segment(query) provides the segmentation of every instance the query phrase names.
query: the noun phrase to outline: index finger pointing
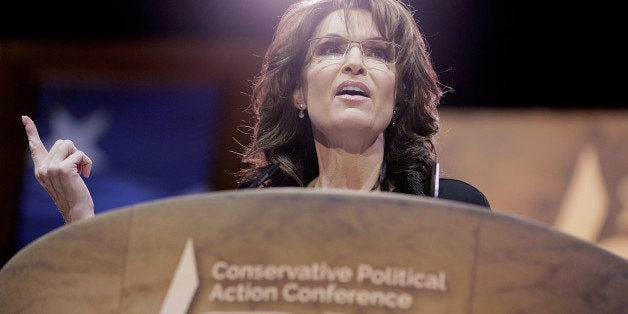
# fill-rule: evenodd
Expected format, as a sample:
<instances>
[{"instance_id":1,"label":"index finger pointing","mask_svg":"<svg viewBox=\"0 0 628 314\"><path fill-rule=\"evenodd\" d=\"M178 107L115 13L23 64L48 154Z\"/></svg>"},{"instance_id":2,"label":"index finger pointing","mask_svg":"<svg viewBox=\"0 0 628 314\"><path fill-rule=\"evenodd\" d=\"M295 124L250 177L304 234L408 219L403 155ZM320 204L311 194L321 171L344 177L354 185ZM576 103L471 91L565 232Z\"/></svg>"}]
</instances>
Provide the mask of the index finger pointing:
<instances>
[{"instance_id":1,"label":"index finger pointing","mask_svg":"<svg viewBox=\"0 0 628 314\"><path fill-rule=\"evenodd\" d=\"M29 142L29 146L30 150L35 162L41 157L47 153L47 151L39 136L35 123L27 116L22 116L22 119Z\"/></svg>"}]
</instances>

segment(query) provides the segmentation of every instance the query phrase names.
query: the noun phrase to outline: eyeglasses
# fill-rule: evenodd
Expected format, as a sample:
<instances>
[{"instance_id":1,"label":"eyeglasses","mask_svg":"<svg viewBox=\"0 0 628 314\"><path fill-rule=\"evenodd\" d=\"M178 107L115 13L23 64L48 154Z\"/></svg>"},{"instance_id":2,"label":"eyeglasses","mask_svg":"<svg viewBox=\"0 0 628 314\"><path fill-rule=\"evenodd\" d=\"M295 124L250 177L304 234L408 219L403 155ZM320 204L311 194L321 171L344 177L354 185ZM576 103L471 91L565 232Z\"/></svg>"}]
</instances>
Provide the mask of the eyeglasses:
<instances>
[{"instance_id":1,"label":"eyeglasses","mask_svg":"<svg viewBox=\"0 0 628 314\"><path fill-rule=\"evenodd\" d=\"M385 64L393 64L396 62L398 45L389 41L374 39L370 39L362 41L352 41L343 37L333 36L327 36L325 37L313 38L309 40L311 55L314 60L334 60L343 59L353 44L358 44L364 57L367 62Z\"/></svg>"}]
</instances>

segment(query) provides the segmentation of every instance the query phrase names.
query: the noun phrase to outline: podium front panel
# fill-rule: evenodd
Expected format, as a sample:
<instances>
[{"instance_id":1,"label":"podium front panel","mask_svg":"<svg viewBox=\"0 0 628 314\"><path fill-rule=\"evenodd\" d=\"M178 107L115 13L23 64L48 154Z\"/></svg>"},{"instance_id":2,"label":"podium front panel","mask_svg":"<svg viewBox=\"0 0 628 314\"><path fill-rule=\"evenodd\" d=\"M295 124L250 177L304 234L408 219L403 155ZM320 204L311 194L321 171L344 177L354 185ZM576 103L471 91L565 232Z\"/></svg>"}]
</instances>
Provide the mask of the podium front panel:
<instances>
[{"instance_id":1,"label":"podium front panel","mask_svg":"<svg viewBox=\"0 0 628 314\"><path fill-rule=\"evenodd\" d=\"M581 313L620 313L628 310L628 262L594 245L533 222L462 203L393 193L275 188L270 189L217 192L169 198L122 208L53 231L22 250L0 270L0 304L11 312L38 313L60 312L69 313L353 313L538 313L558 312Z\"/></svg>"}]
</instances>

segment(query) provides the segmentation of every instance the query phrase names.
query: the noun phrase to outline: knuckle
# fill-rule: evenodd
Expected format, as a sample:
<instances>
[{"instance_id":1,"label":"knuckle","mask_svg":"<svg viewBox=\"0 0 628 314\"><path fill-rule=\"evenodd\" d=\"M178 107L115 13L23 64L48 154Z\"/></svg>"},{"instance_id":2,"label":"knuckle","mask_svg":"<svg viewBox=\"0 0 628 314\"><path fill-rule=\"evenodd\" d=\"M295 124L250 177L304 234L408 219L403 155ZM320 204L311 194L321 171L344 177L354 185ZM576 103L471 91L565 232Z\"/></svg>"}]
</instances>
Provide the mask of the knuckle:
<instances>
[{"instance_id":1,"label":"knuckle","mask_svg":"<svg viewBox=\"0 0 628 314\"><path fill-rule=\"evenodd\" d=\"M74 146L74 144L72 140L68 139L59 139L54 143L58 146Z\"/></svg>"},{"instance_id":2,"label":"knuckle","mask_svg":"<svg viewBox=\"0 0 628 314\"><path fill-rule=\"evenodd\" d=\"M64 168L59 165L47 165L49 166L41 167L35 169L35 176L38 180L51 179L57 177L59 177L65 175L64 172Z\"/></svg>"},{"instance_id":3,"label":"knuckle","mask_svg":"<svg viewBox=\"0 0 628 314\"><path fill-rule=\"evenodd\" d=\"M47 170L47 174L52 175L58 175L62 173L63 173L63 169L61 166L57 165L50 165Z\"/></svg>"},{"instance_id":4,"label":"knuckle","mask_svg":"<svg viewBox=\"0 0 628 314\"><path fill-rule=\"evenodd\" d=\"M35 169L35 177L39 180L48 177L48 168L46 167L40 167Z\"/></svg>"}]
</instances>

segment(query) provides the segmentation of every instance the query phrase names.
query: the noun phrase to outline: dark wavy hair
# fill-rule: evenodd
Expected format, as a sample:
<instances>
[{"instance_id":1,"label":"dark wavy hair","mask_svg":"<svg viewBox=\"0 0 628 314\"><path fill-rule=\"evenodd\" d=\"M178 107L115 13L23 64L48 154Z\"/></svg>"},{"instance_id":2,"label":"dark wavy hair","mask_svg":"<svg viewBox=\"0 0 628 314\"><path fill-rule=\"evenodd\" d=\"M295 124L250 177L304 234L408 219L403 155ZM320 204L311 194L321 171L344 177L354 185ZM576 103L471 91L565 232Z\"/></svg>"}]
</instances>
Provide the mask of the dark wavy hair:
<instances>
[{"instance_id":1,"label":"dark wavy hair","mask_svg":"<svg viewBox=\"0 0 628 314\"><path fill-rule=\"evenodd\" d=\"M347 13L352 9L363 9L370 12L379 31L385 39L400 45L396 66L396 76L395 125L389 125L385 131L384 165L385 173L382 189L421 195L427 194L435 158L435 152L433 139L439 128L439 119L437 107L443 93L443 88L432 65L427 45L408 5L397 0L311 0L296 3L290 6L279 22L273 39L267 50L261 70L254 82L251 109L255 119L251 134L251 142L245 149L242 160L247 166L239 172L239 188L263 186L304 186L319 175L313 134L309 117L298 119L292 96L300 83L308 49L307 40L311 38L316 27L329 14L340 9Z\"/></svg>"}]
</instances>

